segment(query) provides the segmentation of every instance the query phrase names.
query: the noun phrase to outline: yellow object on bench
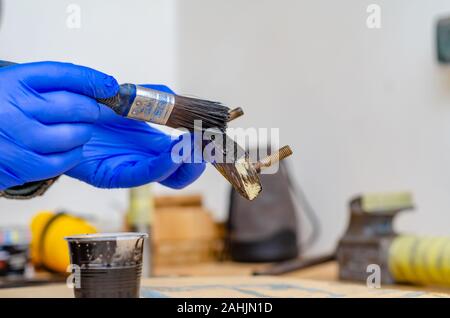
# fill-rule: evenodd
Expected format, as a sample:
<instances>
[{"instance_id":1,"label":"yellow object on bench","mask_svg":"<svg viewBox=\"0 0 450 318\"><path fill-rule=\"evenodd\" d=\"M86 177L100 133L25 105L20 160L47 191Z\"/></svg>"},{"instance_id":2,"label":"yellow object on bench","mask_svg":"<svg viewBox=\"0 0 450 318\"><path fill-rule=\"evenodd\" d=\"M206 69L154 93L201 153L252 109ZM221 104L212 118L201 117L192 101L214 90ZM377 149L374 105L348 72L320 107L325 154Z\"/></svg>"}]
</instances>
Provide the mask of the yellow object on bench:
<instances>
[{"instance_id":1,"label":"yellow object on bench","mask_svg":"<svg viewBox=\"0 0 450 318\"><path fill-rule=\"evenodd\" d=\"M69 252L67 243L63 237L74 235L96 233L96 228L83 219L69 214L60 213L56 213L48 211L42 211L33 217L31 224L31 233L32 237L31 246L31 258L32 262L36 267L40 267L55 272L66 272L69 262Z\"/></svg>"}]
</instances>

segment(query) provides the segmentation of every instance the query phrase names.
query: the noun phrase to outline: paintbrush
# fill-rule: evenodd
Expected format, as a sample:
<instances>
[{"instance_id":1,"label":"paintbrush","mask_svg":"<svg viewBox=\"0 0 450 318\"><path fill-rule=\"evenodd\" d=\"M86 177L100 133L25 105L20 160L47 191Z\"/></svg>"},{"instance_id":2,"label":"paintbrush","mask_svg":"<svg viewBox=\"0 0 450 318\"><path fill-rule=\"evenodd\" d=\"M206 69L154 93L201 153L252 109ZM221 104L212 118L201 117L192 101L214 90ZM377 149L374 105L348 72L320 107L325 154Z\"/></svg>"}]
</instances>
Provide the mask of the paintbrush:
<instances>
[{"instance_id":1,"label":"paintbrush","mask_svg":"<svg viewBox=\"0 0 450 318\"><path fill-rule=\"evenodd\" d=\"M175 128L186 128L191 131L200 128L195 121L201 121L202 130L213 130L205 132L210 134L211 139L206 138L203 142L203 148L210 142L215 147L215 151L224 161L209 161L232 185L241 195L249 200L254 200L262 190L261 183L258 174L264 169L292 154L291 149L287 146L283 147L276 153L254 164L250 162L248 153L241 148L224 133L228 122L243 115L243 111L240 107L232 110L218 102L186 97L155 90L132 84L122 84L117 94L110 98L96 100L109 107L120 116L163 125ZM213 137L218 134L224 137L223 144L215 141ZM0 67L16 64L11 62L1 62ZM232 162L226 162L232 152Z\"/></svg>"},{"instance_id":2,"label":"paintbrush","mask_svg":"<svg viewBox=\"0 0 450 318\"><path fill-rule=\"evenodd\" d=\"M200 123L202 130L216 128L222 131L226 130L230 109L219 102L212 101L196 98L187 97L160 91L133 84L121 84L117 94L111 98L97 99L98 102L107 106L120 116L167 126L174 128L185 128L191 131L198 129ZM17 64L12 62L1 62L0 67Z\"/></svg>"},{"instance_id":3,"label":"paintbrush","mask_svg":"<svg viewBox=\"0 0 450 318\"><path fill-rule=\"evenodd\" d=\"M194 121L201 121L201 126L203 130L212 128L216 128L222 131L226 130L230 109L218 102L172 94L132 84L122 84L117 94L113 97L105 99L97 99L97 101L109 107L121 116L143 121L164 125L175 128L185 128L192 131L200 126Z\"/></svg>"},{"instance_id":4,"label":"paintbrush","mask_svg":"<svg viewBox=\"0 0 450 318\"><path fill-rule=\"evenodd\" d=\"M275 153L266 157L255 163L251 162L249 153L238 145L235 141L225 134L221 136L222 140L219 141L215 133L215 137L210 139L214 147L214 155L210 158L207 156L205 157L206 161L210 162L233 187L240 195L250 201L256 199L262 190L262 185L259 176L261 171L284 159L292 154L292 149L288 146L284 146Z\"/></svg>"},{"instance_id":5,"label":"paintbrush","mask_svg":"<svg viewBox=\"0 0 450 318\"><path fill-rule=\"evenodd\" d=\"M251 162L249 153L241 147L225 133L216 129L212 129L204 133L203 149L206 149L210 143L215 148L210 157L207 150L204 153L206 161L211 163L216 169L233 187L240 195L250 201L256 199L262 190L262 185L259 176L261 171L284 159L292 154L292 149L288 146L284 146L274 153L254 163ZM230 110L228 116L228 122L241 117L244 113L241 107Z\"/></svg>"}]
</instances>

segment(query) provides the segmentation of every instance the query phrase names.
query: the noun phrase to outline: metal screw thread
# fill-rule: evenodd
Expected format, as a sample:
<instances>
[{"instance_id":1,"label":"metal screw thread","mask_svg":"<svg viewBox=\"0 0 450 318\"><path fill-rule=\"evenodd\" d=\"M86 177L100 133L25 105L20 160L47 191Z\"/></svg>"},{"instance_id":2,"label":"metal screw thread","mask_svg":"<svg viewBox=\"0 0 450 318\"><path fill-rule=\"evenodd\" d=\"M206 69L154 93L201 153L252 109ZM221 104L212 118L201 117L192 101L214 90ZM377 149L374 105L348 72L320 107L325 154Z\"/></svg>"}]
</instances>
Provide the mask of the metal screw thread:
<instances>
[{"instance_id":1,"label":"metal screw thread","mask_svg":"<svg viewBox=\"0 0 450 318\"><path fill-rule=\"evenodd\" d=\"M231 121L243 115L244 113L242 108L240 107L239 107L232 109L229 113L229 117L228 121Z\"/></svg>"},{"instance_id":2,"label":"metal screw thread","mask_svg":"<svg viewBox=\"0 0 450 318\"><path fill-rule=\"evenodd\" d=\"M289 156L293 153L291 149L288 145L281 147L276 153L275 153L262 159L254 165L255 168L257 172L259 172L263 169L272 166L273 164L282 160Z\"/></svg>"}]
</instances>

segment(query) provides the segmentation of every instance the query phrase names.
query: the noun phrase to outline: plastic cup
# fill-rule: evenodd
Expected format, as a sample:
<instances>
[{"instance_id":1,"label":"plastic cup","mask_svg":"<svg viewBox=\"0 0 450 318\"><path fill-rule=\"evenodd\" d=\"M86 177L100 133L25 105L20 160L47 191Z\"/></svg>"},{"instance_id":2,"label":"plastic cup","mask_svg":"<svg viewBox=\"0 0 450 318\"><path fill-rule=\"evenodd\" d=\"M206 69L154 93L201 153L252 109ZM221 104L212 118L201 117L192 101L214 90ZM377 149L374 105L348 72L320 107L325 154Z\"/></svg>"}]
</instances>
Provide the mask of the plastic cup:
<instances>
[{"instance_id":1,"label":"plastic cup","mask_svg":"<svg viewBox=\"0 0 450 318\"><path fill-rule=\"evenodd\" d=\"M99 233L95 234L80 235L65 237L68 242L71 263L74 282L74 293L76 298L138 298L140 293L140 281L142 268L144 240L149 236L144 233Z\"/></svg>"}]
</instances>

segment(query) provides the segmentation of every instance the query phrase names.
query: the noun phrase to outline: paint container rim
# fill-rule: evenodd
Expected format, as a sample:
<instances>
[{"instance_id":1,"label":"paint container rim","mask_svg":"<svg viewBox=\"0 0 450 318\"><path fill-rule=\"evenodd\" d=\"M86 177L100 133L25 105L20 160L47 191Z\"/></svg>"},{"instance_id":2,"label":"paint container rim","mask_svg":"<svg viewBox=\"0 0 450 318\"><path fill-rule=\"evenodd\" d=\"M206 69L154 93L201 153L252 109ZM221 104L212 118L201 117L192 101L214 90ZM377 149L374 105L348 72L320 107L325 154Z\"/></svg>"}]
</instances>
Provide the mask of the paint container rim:
<instances>
[{"instance_id":1,"label":"paint container rim","mask_svg":"<svg viewBox=\"0 0 450 318\"><path fill-rule=\"evenodd\" d=\"M65 241L78 241L82 242L103 241L107 241L128 240L144 238L148 238L148 234L139 232L113 232L111 233L99 233L87 234L75 235L64 237Z\"/></svg>"}]
</instances>

